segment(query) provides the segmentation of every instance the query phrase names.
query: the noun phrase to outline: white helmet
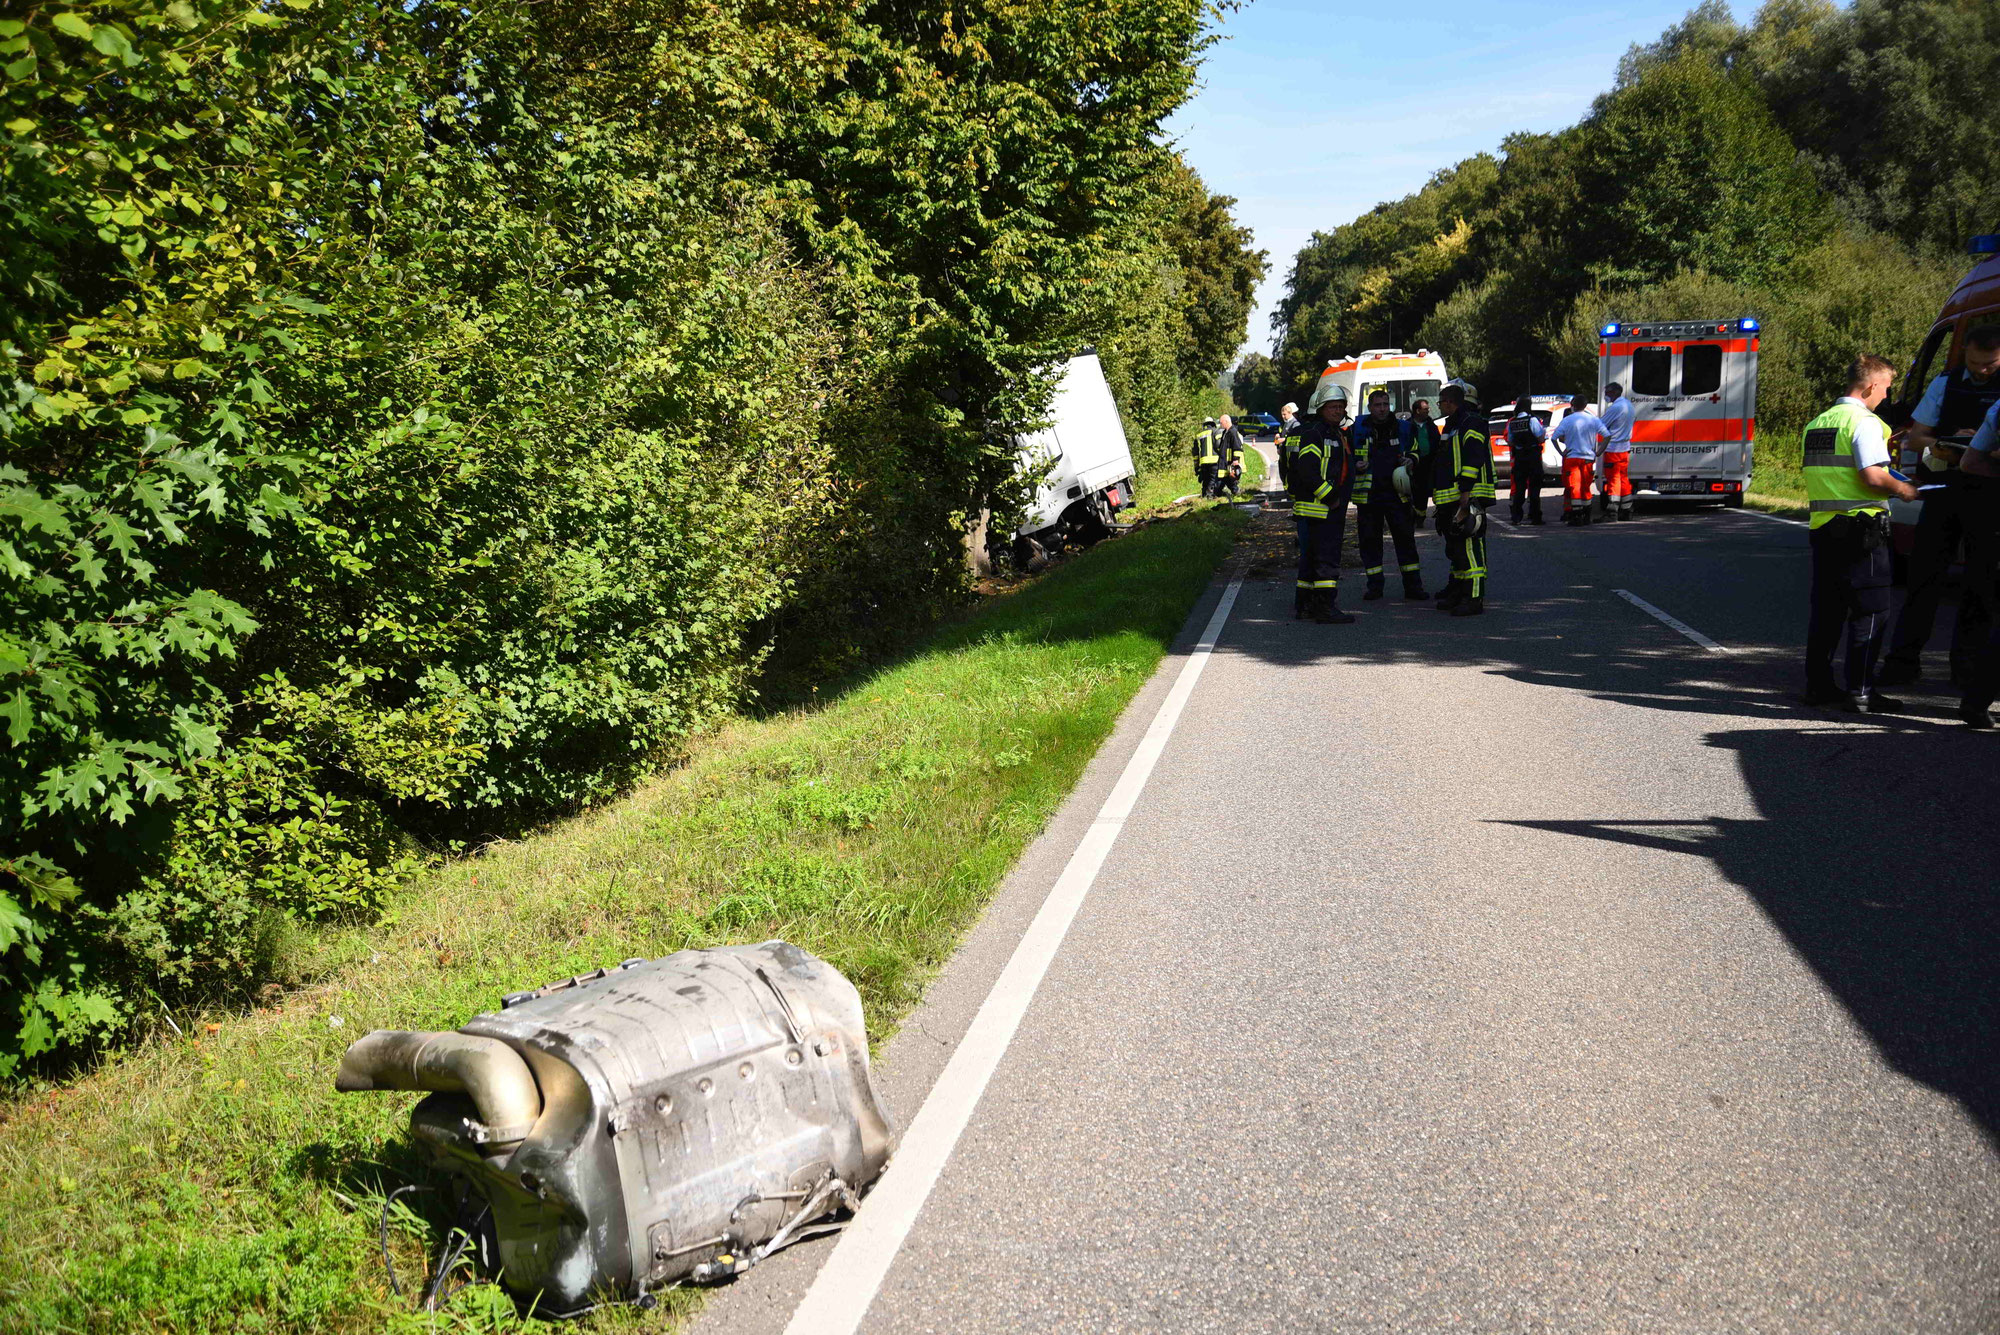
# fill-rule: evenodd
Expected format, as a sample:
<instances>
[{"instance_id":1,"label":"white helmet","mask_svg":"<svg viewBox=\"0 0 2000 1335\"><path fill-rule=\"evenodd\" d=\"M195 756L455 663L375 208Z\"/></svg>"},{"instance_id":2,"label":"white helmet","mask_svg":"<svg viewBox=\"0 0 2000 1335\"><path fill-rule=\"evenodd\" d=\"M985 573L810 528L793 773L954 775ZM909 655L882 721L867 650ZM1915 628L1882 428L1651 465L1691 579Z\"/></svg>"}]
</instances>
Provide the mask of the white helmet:
<instances>
[{"instance_id":1,"label":"white helmet","mask_svg":"<svg viewBox=\"0 0 2000 1335\"><path fill-rule=\"evenodd\" d=\"M1463 402L1470 404L1478 404L1480 400L1476 387L1468 381L1458 377L1454 377L1446 383L1445 389L1457 388L1463 396Z\"/></svg>"},{"instance_id":2,"label":"white helmet","mask_svg":"<svg viewBox=\"0 0 2000 1335\"><path fill-rule=\"evenodd\" d=\"M1392 475L1392 482L1395 490L1402 501L1408 503L1411 497L1411 479L1407 464L1402 464L1395 469Z\"/></svg>"},{"instance_id":3,"label":"white helmet","mask_svg":"<svg viewBox=\"0 0 2000 1335\"><path fill-rule=\"evenodd\" d=\"M1294 402L1288 402L1283 405L1281 411L1286 414L1296 415L1298 411L1298 405Z\"/></svg>"}]
</instances>

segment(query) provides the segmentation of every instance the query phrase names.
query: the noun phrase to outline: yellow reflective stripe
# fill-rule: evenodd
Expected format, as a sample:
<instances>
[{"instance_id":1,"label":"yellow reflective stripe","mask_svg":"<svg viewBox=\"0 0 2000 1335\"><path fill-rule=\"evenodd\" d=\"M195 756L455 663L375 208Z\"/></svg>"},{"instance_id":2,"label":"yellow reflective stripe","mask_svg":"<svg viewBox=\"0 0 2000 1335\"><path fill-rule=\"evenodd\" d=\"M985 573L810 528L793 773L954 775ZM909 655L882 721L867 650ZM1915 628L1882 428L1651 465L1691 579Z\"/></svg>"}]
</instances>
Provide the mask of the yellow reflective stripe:
<instances>
[{"instance_id":1,"label":"yellow reflective stripe","mask_svg":"<svg viewBox=\"0 0 2000 1335\"><path fill-rule=\"evenodd\" d=\"M1322 501L1331 494L1333 489L1329 483L1323 482L1314 490L1313 499L1316 501Z\"/></svg>"},{"instance_id":2,"label":"yellow reflective stripe","mask_svg":"<svg viewBox=\"0 0 2000 1335\"><path fill-rule=\"evenodd\" d=\"M1328 517L1329 511L1325 504L1311 501L1295 501L1293 509L1295 516L1304 518L1319 519L1324 519Z\"/></svg>"},{"instance_id":3,"label":"yellow reflective stripe","mask_svg":"<svg viewBox=\"0 0 2000 1335\"><path fill-rule=\"evenodd\" d=\"M1312 582L1308 587L1321 588L1337 589L1339 582L1337 578L1332 580L1322 580Z\"/></svg>"}]
</instances>

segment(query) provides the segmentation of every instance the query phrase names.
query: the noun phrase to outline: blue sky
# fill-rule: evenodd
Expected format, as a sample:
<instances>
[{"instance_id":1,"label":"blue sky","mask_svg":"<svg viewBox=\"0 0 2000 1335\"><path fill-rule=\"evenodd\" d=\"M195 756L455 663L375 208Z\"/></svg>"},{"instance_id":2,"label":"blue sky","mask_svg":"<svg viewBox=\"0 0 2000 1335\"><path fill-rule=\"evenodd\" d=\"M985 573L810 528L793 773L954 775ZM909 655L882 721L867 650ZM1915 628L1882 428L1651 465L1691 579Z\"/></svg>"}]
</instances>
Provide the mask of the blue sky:
<instances>
[{"instance_id":1,"label":"blue sky","mask_svg":"<svg viewBox=\"0 0 2000 1335\"><path fill-rule=\"evenodd\" d=\"M1269 319L1295 253L1314 230L1329 230L1380 203L1418 190L1432 172L1479 151L1496 149L1504 136L1518 130L1547 131L1575 122L1612 82L1618 60L1633 43L1651 41L1693 7L1694 0L1636 0L1620 5L1517 0L1394 0L1373 4L1255 0L1223 18L1220 41L1208 52L1197 97L1169 123L1169 130L1212 191L1237 197L1236 217L1253 228L1272 265L1250 320L1249 349L1269 350ZM1739 20L1755 10L1738 0Z\"/></svg>"}]
</instances>

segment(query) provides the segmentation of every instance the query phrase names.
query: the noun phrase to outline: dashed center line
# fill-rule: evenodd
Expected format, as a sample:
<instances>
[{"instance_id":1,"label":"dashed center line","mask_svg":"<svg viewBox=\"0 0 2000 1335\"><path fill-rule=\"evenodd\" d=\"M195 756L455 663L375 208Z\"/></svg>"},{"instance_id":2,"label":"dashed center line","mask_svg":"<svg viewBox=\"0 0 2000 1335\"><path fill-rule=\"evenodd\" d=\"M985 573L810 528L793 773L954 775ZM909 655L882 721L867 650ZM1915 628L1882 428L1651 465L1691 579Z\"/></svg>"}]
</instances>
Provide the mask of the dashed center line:
<instances>
[{"instance_id":1,"label":"dashed center line","mask_svg":"<svg viewBox=\"0 0 2000 1335\"><path fill-rule=\"evenodd\" d=\"M1698 631L1630 591L1615 588L1614 593L1708 651L1718 653L1731 653L1730 649Z\"/></svg>"}]
</instances>

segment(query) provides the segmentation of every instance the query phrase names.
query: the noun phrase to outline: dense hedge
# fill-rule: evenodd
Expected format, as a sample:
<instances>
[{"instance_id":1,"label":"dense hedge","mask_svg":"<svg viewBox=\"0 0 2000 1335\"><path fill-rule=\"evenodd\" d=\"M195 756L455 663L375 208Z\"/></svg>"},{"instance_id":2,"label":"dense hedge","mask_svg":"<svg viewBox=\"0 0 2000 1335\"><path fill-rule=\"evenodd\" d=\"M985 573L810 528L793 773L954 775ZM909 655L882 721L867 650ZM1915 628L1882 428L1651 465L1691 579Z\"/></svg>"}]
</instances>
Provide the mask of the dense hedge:
<instances>
[{"instance_id":1,"label":"dense hedge","mask_svg":"<svg viewBox=\"0 0 2000 1335\"><path fill-rule=\"evenodd\" d=\"M1420 191L1315 237L1297 256L1280 310L1275 365L1245 368L1261 399L1306 386L1329 355L1395 343L1438 347L1495 402L1522 392L1564 391L1594 383L1594 332L1603 318L1683 318L1755 312L1767 321L1759 388L1767 440L1810 418L1856 350L1908 357L1959 273L1965 235L2000 223L2000 149L1978 134L1986 91L2000 74L2000 6L1955 0L1769 0L1749 26L1736 24L1723 0L1706 0L1681 23L1622 61L1617 83L1579 124L1554 133L1510 135L1500 156L1480 155L1441 171Z\"/></svg>"},{"instance_id":2,"label":"dense hedge","mask_svg":"<svg viewBox=\"0 0 2000 1335\"><path fill-rule=\"evenodd\" d=\"M960 593L964 529L981 508L1007 509L1013 468L1009 433L1047 401L1038 368L1083 342L1106 342L1129 416L1154 434L1182 431L1192 391L1232 349L1181 360L1211 317L1181 291L1262 262L1234 232L1222 261L1175 236L1191 193L1219 208L1156 135L1190 87L1206 10L1195 0L1064 0L1004 8L607 0L381 5L369 0L123 0L14 9L0 24L5 142L0 334L13 389L0 404L0 718L0 977L19 1016L0 1026L0 1072L49 1049L101 1040L177 996L244 987L268 976L296 923L370 912L416 860L606 795L742 699L774 643L804 670L833 670ZM1126 331L1136 313L1158 323L1150 342Z\"/></svg>"}]
</instances>

